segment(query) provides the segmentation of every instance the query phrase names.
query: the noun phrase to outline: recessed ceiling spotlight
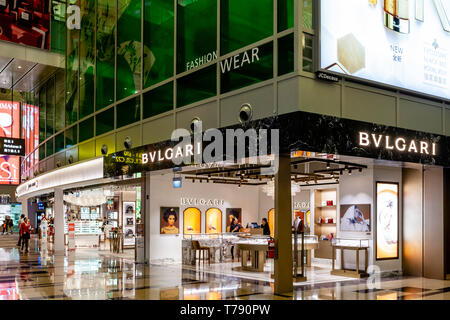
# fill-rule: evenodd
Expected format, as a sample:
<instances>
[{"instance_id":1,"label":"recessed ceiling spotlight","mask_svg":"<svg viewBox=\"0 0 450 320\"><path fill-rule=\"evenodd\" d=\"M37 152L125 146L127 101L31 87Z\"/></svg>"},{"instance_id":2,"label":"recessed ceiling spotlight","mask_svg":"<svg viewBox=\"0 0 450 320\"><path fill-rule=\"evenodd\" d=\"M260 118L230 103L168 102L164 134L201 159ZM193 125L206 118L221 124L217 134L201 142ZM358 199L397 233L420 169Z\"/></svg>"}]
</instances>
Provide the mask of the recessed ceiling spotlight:
<instances>
[{"instance_id":1,"label":"recessed ceiling spotlight","mask_svg":"<svg viewBox=\"0 0 450 320\"><path fill-rule=\"evenodd\" d=\"M348 171L350 176L352 175L352 170L350 170Z\"/></svg>"},{"instance_id":2,"label":"recessed ceiling spotlight","mask_svg":"<svg viewBox=\"0 0 450 320\"><path fill-rule=\"evenodd\" d=\"M326 168L329 169L330 169L330 162L327 162Z\"/></svg>"},{"instance_id":3,"label":"recessed ceiling spotlight","mask_svg":"<svg viewBox=\"0 0 450 320\"><path fill-rule=\"evenodd\" d=\"M19 65L17 68L20 69L23 67Z\"/></svg>"}]
</instances>

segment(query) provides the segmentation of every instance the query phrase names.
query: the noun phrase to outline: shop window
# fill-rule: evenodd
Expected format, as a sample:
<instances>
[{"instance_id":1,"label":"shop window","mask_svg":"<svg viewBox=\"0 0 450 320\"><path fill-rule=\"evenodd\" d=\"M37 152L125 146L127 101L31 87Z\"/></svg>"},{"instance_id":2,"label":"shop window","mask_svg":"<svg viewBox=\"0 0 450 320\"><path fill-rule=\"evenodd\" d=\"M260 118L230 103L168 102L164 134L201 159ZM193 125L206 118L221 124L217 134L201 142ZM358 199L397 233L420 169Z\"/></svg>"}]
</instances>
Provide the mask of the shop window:
<instances>
[{"instance_id":1,"label":"shop window","mask_svg":"<svg viewBox=\"0 0 450 320\"><path fill-rule=\"evenodd\" d=\"M92 117L85 120L79 124L80 131L79 134L79 141L80 143L87 140L92 138L94 135L94 117Z\"/></svg>"},{"instance_id":2,"label":"shop window","mask_svg":"<svg viewBox=\"0 0 450 320\"><path fill-rule=\"evenodd\" d=\"M278 75L280 76L294 71L294 34L290 34L286 36L278 39Z\"/></svg>"},{"instance_id":3,"label":"shop window","mask_svg":"<svg viewBox=\"0 0 450 320\"><path fill-rule=\"evenodd\" d=\"M55 80L56 79L52 78L47 82L46 99L46 138L47 138L51 137L54 133L54 125L53 120L54 122L55 106Z\"/></svg>"},{"instance_id":4,"label":"shop window","mask_svg":"<svg viewBox=\"0 0 450 320\"><path fill-rule=\"evenodd\" d=\"M301 2L303 6L302 23L302 27L306 29L313 29L314 27L314 0L302 0Z\"/></svg>"},{"instance_id":5,"label":"shop window","mask_svg":"<svg viewBox=\"0 0 450 320\"><path fill-rule=\"evenodd\" d=\"M64 150L64 133L59 133L55 138L55 153L59 152L60 151Z\"/></svg>"},{"instance_id":6,"label":"shop window","mask_svg":"<svg viewBox=\"0 0 450 320\"><path fill-rule=\"evenodd\" d=\"M95 57L95 1L89 0L80 0L81 8L81 25L79 50L80 62L79 88L80 92L80 103L79 118L81 119L93 113L94 109L94 104L92 103L94 100L94 79Z\"/></svg>"},{"instance_id":7,"label":"shop window","mask_svg":"<svg viewBox=\"0 0 450 320\"><path fill-rule=\"evenodd\" d=\"M77 133L78 135L77 125L73 126L72 127L65 130L65 148L69 148L77 144L78 142Z\"/></svg>"},{"instance_id":8,"label":"shop window","mask_svg":"<svg viewBox=\"0 0 450 320\"><path fill-rule=\"evenodd\" d=\"M116 12L116 0L97 0L97 9L96 56L96 110L99 110L113 103L114 99L115 55L115 34Z\"/></svg>"},{"instance_id":9,"label":"shop window","mask_svg":"<svg viewBox=\"0 0 450 320\"><path fill-rule=\"evenodd\" d=\"M184 77L177 80L177 107L181 107L201 100L215 96L217 88L216 81L216 65L215 65L202 69L194 73Z\"/></svg>"},{"instance_id":10,"label":"shop window","mask_svg":"<svg viewBox=\"0 0 450 320\"><path fill-rule=\"evenodd\" d=\"M119 1L117 29L117 73L116 100L121 100L139 92L141 88L141 1Z\"/></svg>"},{"instance_id":11,"label":"shop window","mask_svg":"<svg viewBox=\"0 0 450 320\"><path fill-rule=\"evenodd\" d=\"M56 97L55 102L56 102L55 113L55 131L57 132L63 130L65 126L65 89L64 72L65 71L61 70L56 73L55 80L55 84L56 82L55 88L56 92L55 93Z\"/></svg>"},{"instance_id":12,"label":"shop window","mask_svg":"<svg viewBox=\"0 0 450 320\"><path fill-rule=\"evenodd\" d=\"M277 0L277 6L278 4L277 10L278 32L282 32L283 31L294 27L294 0Z\"/></svg>"},{"instance_id":13,"label":"shop window","mask_svg":"<svg viewBox=\"0 0 450 320\"><path fill-rule=\"evenodd\" d=\"M258 41L264 39L273 35L273 0L221 0L221 55L234 51Z\"/></svg>"},{"instance_id":14,"label":"shop window","mask_svg":"<svg viewBox=\"0 0 450 320\"><path fill-rule=\"evenodd\" d=\"M222 233L222 212L220 209L216 208L211 208L206 211L205 216L205 231L207 234L211 234Z\"/></svg>"},{"instance_id":15,"label":"shop window","mask_svg":"<svg viewBox=\"0 0 450 320\"><path fill-rule=\"evenodd\" d=\"M171 82L156 88L144 94L143 98L144 100L144 118L148 118L171 110L173 109L173 82Z\"/></svg>"},{"instance_id":16,"label":"shop window","mask_svg":"<svg viewBox=\"0 0 450 320\"><path fill-rule=\"evenodd\" d=\"M127 125L140 121L140 99L141 98L137 97L124 102L117 106L117 129Z\"/></svg>"},{"instance_id":17,"label":"shop window","mask_svg":"<svg viewBox=\"0 0 450 320\"><path fill-rule=\"evenodd\" d=\"M111 108L107 110L96 115L96 135L98 136L110 131L114 130L114 108Z\"/></svg>"},{"instance_id":18,"label":"shop window","mask_svg":"<svg viewBox=\"0 0 450 320\"><path fill-rule=\"evenodd\" d=\"M150 1L145 1L144 14L144 54L143 58L144 68L144 87L146 88L169 78L173 76L174 60L174 5L173 1L159 0L154 0Z\"/></svg>"},{"instance_id":19,"label":"shop window","mask_svg":"<svg viewBox=\"0 0 450 320\"><path fill-rule=\"evenodd\" d=\"M312 35L307 34L303 34L302 44L303 60L303 65L302 67L303 71L314 73L313 53L314 39Z\"/></svg>"},{"instance_id":20,"label":"shop window","mask_svg":"<svg viewBox=\"0 0 450 320\"><path fill-rule=\"evenodd\" d=\"M39 97L39 142L42 143L46 138L45 134L46 124L46 88L44 87L40 90Z\"/></svg>"},{"instance_id":21,"label":"shop window","mask_svg":"<svg viewBox=\"0 0 450 320\"><path fill-rule=\"evenodd\" d=\"M73 124L78 120L79 102L79 54L80 34L80 30L67 28L66 47L66 120L66 126ZM71 4L80 5L80 1L78 0Z\"/></svg>"},{"instance_id":22,"label":"shop window","mask_svg":"<svg viewBox=\"0 0 450 320\"><path fill-rule=\"evenodd\" d=\"M201 232L201 211L197 208L186 208L188 209L184 210L183 216L184 234L200 234Z\"/></svg>"},{"instance_id":23,"label":"shop window","mask_svg":"<svg viewBox=\"0 0 450 320\"><path fill-rule=\"evenodd\" d=\"M197 68L216 59L217 59L217 0L178 0L177 5L177 73L180 73Z\"/></svg>"},{"instance_id":24,"label":"shop window","mask_svg":"<svg viewBox=\"0 0 450 320\"><path fill-rule=\"evenodd\" d=\"M224 93L273 78L273 43L271 42L260 46L252 48L230 57L220 62L221 76L221 93Z\"/></svg>"},{"instance_id":25,"label":"shop window","mask_svg":"<svg viewBox=\"0 0 450 320\"><path fill-rule=\"evenodd\" d=\"M54 154L54 138L46 142L46 157L48 157Z\"/></svg>"}]
</instances>

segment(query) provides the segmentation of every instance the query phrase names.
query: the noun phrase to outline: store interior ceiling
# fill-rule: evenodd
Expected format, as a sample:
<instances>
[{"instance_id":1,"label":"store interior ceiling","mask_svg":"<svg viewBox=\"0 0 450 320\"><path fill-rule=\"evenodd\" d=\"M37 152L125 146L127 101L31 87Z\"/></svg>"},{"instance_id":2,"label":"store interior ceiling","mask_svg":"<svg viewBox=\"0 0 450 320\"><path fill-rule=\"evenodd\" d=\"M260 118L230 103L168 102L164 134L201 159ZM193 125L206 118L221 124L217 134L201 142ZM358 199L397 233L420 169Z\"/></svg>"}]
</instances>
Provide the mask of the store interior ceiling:
<instances>
[{"instance_id":1,"label":"store interior ceiling","mask_svg":"<svg viewBox=\"0 0 450 320\"><path fill-rule=\"evenodd\" d=\"M44 84L58 69L56 67L27 61L18 59L0 56L0 85L1 93L4 94L3 90L13 90L21 92L31 92Z\"/></svg>"},{"instance_id":2,"label":"store interior ceiling","mask_svg":"<svg viewBox=\"0 0 450 320\"><path fill-rule=\"evenodd\" d=\"M354 162L340 160L333 156L311 158L305 157L291 158L291 180L301 186L309 186L339 183L339 177L345 173L350 175L354 172L361 172L369 167L367 165ZM265 185L274 179L274 175L267 175L262 172L271 165L239 164L228 165L228 166L209 168L203 168L184 171L180 173L184 175L186 180L192 180L193 183L197 182L201 183L228 184L241 186L246 185L254 186Z\"/></svg>"},{"instance_id":3,"label":"store interior ceiling","mask_svg":"<svg viewBox=\"0 0 450 320\"><path fill-rule=\"evenodd\" d=\"M355 157L351 156L340 156L316 153L314 157L299 157L291 158L291 179L293 183L301 187L339 184L340 177L345 174L359 173L369 168L378 166L399 167L420 170L424 167L418 164ZM264 170L271 165L252 164L246 159L247 164L240 164L224 162L211 165L189 166L181 168L167 169L150 172L151 176L167 175L171 177L182 177L195 183L202 183L223 184L239 186L269 186L273 188L274 175L263 174ZM65 195L74 194L78 192L103 189L105 192L136 191L136 187L140 187L144 178L127 177L123 176L115 178L104 179L96 184L87 186L74 186L63 191ZM53 198L53 192L39 196L39 201L48 201Z\"/></svg>"}]
</instances>

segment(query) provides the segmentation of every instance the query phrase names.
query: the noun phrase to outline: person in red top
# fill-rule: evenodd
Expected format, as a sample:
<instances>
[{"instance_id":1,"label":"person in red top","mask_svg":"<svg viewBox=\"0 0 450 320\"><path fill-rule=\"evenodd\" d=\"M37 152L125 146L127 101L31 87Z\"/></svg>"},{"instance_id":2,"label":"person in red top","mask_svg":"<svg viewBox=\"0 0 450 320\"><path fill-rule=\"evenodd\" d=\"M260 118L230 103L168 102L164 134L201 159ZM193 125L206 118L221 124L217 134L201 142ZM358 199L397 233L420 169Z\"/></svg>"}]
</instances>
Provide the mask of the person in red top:
<instances>
[{"instance_id":1,"label":"person in red top","mask_svg":"<svg viewBox=\"0 0 450 320\"><path fill-rule=\"evenodd\" d=\"M22 245L21 250L22 252L29 252L29 248L30 230L30 222L28 218L26 216L20 226L20 233L22 240ZM24 244L25 246L25 251L24 250Z\"/></svg>"}]
</instances>

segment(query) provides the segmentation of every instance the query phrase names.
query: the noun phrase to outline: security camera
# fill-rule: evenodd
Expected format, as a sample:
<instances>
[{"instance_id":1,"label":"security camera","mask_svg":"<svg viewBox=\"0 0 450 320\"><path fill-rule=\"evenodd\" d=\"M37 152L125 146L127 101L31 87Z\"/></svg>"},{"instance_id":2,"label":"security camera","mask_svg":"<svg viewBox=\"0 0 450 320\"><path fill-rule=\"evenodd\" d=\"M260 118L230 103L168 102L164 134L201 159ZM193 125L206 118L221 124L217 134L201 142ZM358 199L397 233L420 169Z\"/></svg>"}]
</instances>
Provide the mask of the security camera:
<instances>
[{"instance_id":1,"label":"security camera","mask_svg":"<svg viewBox=\"0 0 450 320\"><path fill-rule=\"evenodd\" d=\"M71 164L74 162L74 159L72 155L70 155L68 159L68 163Z\"/></svg>"},{"instance_id":2,"label":"security camera","mask_svg":"<svg viewBox=\"0 0 450 320\"><path fill-rule=\"evenodd\" d=\"M127 150L131 149L132 145L132 141L130 137L126 137L124 141L124 146Z\"/></svg>"},{"instance_id":3,"label":"security camera","mask_svg":"<svg viewBox=\"0 0 450 320\"><path fill-rule=\"evenodd\" d=\"M101 151L102 155L105 155L103 156L107 155L108 151L108 146L105 144L103 144L102 148L101 146Z\"/></svg>"},{"instance_id":4,"label":"security camera","mask_svg":"<svg viewBox=\"0 0 450 320\"><path fill-rule=\"evenodd\" d=\"M63 165L62 164L61 160L58 160L56 163L56 167L59 168Z\"/></svg>"},{"instance_id":5,"label":"security camera","mask_svg":"<svg viewBox=\"0 0 450 320\"><path fill-rule=\"evenodd\" d=\"M190 125L190 129L191 133L194 133L195 129L197 125L201 124L201 122L202 122L200 118L196 117L193 119L192 120Z\"/></svg>"},{"instance_id":6,"label":"security camera","mask_svg":"<svg viewBox=\"0 0 450 320\"><path fill-rule=\"evenodd\" d=\"M238 118L241 124L247 123L247 122L251 121L253 114L252 106L250 104L246 103L242 105L239 112Z\"/></svg>"}]
</instances>

